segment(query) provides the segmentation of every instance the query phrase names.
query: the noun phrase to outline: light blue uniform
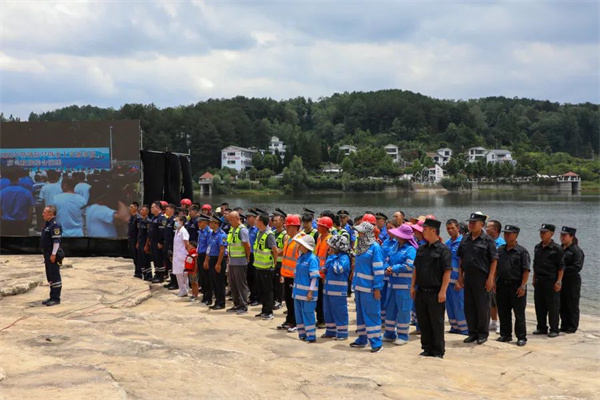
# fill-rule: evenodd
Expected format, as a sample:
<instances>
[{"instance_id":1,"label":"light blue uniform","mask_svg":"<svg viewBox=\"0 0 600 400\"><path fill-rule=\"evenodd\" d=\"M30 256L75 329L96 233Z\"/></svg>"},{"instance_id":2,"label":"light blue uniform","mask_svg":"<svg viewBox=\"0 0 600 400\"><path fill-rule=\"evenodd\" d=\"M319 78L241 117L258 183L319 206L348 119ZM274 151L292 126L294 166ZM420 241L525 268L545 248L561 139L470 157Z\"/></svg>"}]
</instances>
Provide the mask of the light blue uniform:
<instances>
[{"instance_id":1,"label":"light blue uniform","mask_svg":"<svg viewBox=\"0 0 600 400\"><path fill-rule=\"evenodd\" d=\"M91 186L85 182L81 182L76 185L74 189L75 193L78 194L83 197L87 204L89 200L90 190Z\"/></svg>"},{"instance_id":2,"label":"light blue uniform","mask_svg":"<svg viewBox=\"0 0 600 400\"><path fill-rule=\"evenodd\" d=\"M386 301L388 313L385 322L385 331L384 336L390 339L394 339L398 338L406 341L410 340L408 336L411 316L412 300L410 296L410 290L412 278L414 260L416 256L416 249L408 243L401 246L398 244L391 250L384 268L391 267L392 271L388 285L387 297Z\"/></svg>"},{"instance_id":3,"label":"light blue uniform","mask_svg":"<svg viewBox=\"0 0 600 400\"><path fill-rule=\"evenodd\" d=\"M464 288L458 291L455 290L455 284L459 277L459 262L460 258L457 255L458 248L464 236L460 235L456 240L448 239L444 244L450 249L452 256L452 270L446 296L446 305L448 317L451 327L450 332L468 335L468 328L464 311Z\"/></svg>"},{"instance_id":4,"label":"light blue uniform","mask_svg":"<svg viewBox=\"0 0 600 400\"><path fill-rule=\"evenodd\" d=\"M381 246L377 243L373 243L368 250L361 254L356 256L355 261L355 271L353 279L353 287L355 291L355 295L357 318L357 329L358 337L354 343L365 346L368 341L373 349L382 346L380 301L375 299L373 292L376 289L382 290L384 284L383 253Z\"/></svg>"},{"instance_id":5,"label":"light blue uniform","mask_svg":"<svg viewBox=\"0 0 600 400\"><path fill-rule=\"evenodd\" d=\"M344 338L348 338L348 311L347 300L348 280L351 267L350 259L348 255L344 253L329 255L326 261L325 268L325 278L323 294L324 295L323 302L326 330L325 334L331 337Z\"/></svg>"},{"instance_id":6,"label":"light blue uniform","mask_svg":"<svg viewBox=\"0 0 600 400\"><path fill-rule=\"evenodd\" d=\"M104 237L117 238L117 231L114 222L114 216L116 211L106 206L97 204L92 205L87 207L86 212L86 229L88 237Z\"/></svg>"},{"instance_id":7,"label":"light blue uniform","mask_svg":"<svg viewBox=\"0 0 600 400\"><path fill-rule=\"evenodd\" d=\"M387 302L387 294L389 279L390 279L388 275L384 275L384 284L381 293L380 305L381 311L381 319L385 321L387 312L386 308ZM384 260L384 272L385 270L385 265L389 258L389 254L398 242L390 236L382 243L382 247Z\"/></svg>"},{"instance_id":8,"label":"light blue uniform","mask_svg":"<svg viewBox=\"0 0 600 400\"><path fill-rule=\"evenodd\" d=\"M44 200L44 205L46 206L50 205L54 205L54 197L59 194L63 193L60 181L55 183L49 183L43 186L40 192L40 199Z\"/></svg>"},{"instance_id":9,"label":"light blue uniform","mask_svg":"<svg viewBox=\"0 0 600 400\"><path fill-rule=\"evenodd\" d=\"M320 268L318 258L310 251L299 256L296 264L294 284L292 294L294 301L294 307L296 322L299 338L309 340L316 340L316 323L315 312L318 296L318 286L320 278ZM308 300L307 295L313 278L317 280L313 292L312 300Z\"/></svg>"},{"instance_id":10,"label":"light blue uniform","mask_svg":"<svg viewBox=\"0 0 600 400\"><path fill-rule=\"evenodd\" d=\"M56 219L61 225L63 229L62 233L62 237L84 237L83 226L83 209L86 204L85 200L79 195L72 193L61 193L53 197L53 202L57 209L57 214ZM47 184L42 190L46 188Z\"/></svg>"}]
</instances>

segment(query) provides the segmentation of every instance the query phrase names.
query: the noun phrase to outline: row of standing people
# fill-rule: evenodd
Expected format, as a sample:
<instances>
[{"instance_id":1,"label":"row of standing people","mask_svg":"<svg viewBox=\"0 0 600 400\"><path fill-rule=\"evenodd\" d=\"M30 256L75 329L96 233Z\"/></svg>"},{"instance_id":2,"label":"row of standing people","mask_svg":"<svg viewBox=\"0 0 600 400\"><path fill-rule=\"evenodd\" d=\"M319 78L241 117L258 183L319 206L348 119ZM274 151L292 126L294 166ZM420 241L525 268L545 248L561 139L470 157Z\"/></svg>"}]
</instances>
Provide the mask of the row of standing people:
<instances>
[{"instance_id":1,"label":"row of standing people","mask_svg":"<svg viewBox=\"0 0 600 400\"><path fill-rule=\"evenodd\" d=\"M530 267L529 252L517 243L519 228L508 224L504 230L505 244L500 237L501 226L498 221L490 221L485 232L486 217L479 213L472 214L463 235L459 233L462 224L450 219L445 226L451 238L444 245L439 239L441 222L432 217L407 223L403 213L398 211L390 222L382 213L358 218L353 229L347 221L348 213L342 210L335 215L325 211L316 222L310 209L303 216L287 215L278 208L271 218L261 209L251 209L245 216L247 227L243 225L239 211L230 212L225 205L213 215L211 206L192 206L183 210L187 215L176 229L190 231L189 239L182 252L196 246L197 266L191 273L192 297L217 310L225 308L225 290L228 280L234 304L228 311L245 314L249 305L263 304L257 317L271 319L284 298L287 310L286 322L277 328L299 333L301 338L310 342L316 340L314 327L326 327L323 337L343 340L348 337L347 297L353 285L357 307L357 331L359 338L351 345L362 347L369 341L373 351L380 351L382 339L399 345L407 343L411 314L420 331L425 355L443 356L444 316L447 307L450 332L468 335L464 342L484 343L488 339L491 296L496 293L496 302L500 316L500 341L512 341L511 311L516 314L515 331L520 346L526 343L525 320L526 293ZM542 241L535 249L534 272L535 301L538 324L535 334L549 333L554 338L560 330L571 333L577 330L580 283L579 272L583 264L583 253L577 245L574 228L564 227L561 231L562 248L552 241L555 226L544 224L540 233ZM157 247L149 237L144 247L146 255ZM382 321L385 327L384 335L379 335ZM154 212L154 219L160 219L160 213ZM198 298L200 286L203 298Z\"/></svg>"}]
</instances>

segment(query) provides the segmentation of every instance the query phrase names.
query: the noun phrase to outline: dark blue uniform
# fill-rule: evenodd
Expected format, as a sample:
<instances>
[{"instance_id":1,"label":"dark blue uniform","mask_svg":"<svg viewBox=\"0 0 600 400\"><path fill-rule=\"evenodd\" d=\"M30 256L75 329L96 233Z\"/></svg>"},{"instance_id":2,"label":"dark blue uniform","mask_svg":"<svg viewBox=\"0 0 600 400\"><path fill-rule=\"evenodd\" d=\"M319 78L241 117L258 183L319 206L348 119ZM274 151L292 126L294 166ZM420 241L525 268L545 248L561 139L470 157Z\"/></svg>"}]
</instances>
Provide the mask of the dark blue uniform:
<instances>
[{"instance_id":1,"label":"dark blue uniform","mask_svg":"<svg viewBox=\"0 0 600 400\"><path fill-rule=\"evenodd\" d=\"M55 302L60 303L60 299L62 287L62 281L60 273L60 266L64 257L63 251L59 248L56 254L56 258L54 263L50 260L54 244L55 243L61 244L62 228L61 224L56 221L56 219L52 219L51 221L47 221L41 235L41 246L44 257L46 275L50 288L50 300Z\"/></svg>"},{"instance_id":2,"label":"dark blue uniform","mask_svg":"<svg viewBox=\"0 0 600 400\"><path fill-rule=\"evenodd\" d=\"M221 247L227 247L227 234L222 230L220 229L216 232L211 232L208 239L208 246L206 251L209 258L209 271L211 282L211 286L216 299L215 306L222 309L225 305L226 267L226 258L224 255L221 262L221 270L217 273L216 268L218 257Z\"/></svg>"},{"instance_id":3,"label":"dark blue uniform","mask_svg":"<svg viewBox=\"0 0 600 400\"><path fill-rule=\"evenodd\" d=\"M167 220L165 216L162 213L152 218L149 226L148 235L150 242L153 263L154 263L155 276L152 282L164 282L165 274L164 251L163 253L164 245L164 233ZM159 244L163 247L162 249L157 248Z\"/></svg>"},{"instance_id":4,"label":"dark blue uniform","mask_svg":"<svg viewBox=\"0 0 600 400\"><path fill-rule=\"evenodd\" d=\"M210 274L208 269L205 270L203 266L206 258L206 253L210 236L212 232L208 226L203 229L199 229L198 234L198 240L197 251L198 257L197 259L199 284L203 295L202 302L208 305L212 304L213 291L212 290Z\"/></svg>"},{"instance_id":5,"label":"dark blue uniform","mask_svg":"<svg viewBox=\"0 0 600 400\"><path fill-rule=\"evenodd\" d=\"M185 227L189 234L189 241L192 246L197 246L198 242L198 234L199 230L198 225L198 217L193 217L195 218L191 218L186 222Z\"/></svg>"},{"instance_id":6,"label":"dark blue uniform","mask_svg":"<svg viewBox=\"0 0 600 400\"><path fill-rule=\"evenodd\" d=\"M137 251L138 265L141 270L142 275L144 280L148 281L152 280L151 255L146 253L144 249L148 238L148 232L151 221L148 217L144 218L140 218L138 222L137 234Z\"/></svg>"},{"instance_id":7,"label":"dark blue uniform","mask_svg":"<svg viewBox=\"0 0 600 400\"><path fill-rule=\"evenodd\" d=\"M128 224L128 231L127 235L128 239L128 246L131 258L132 258L135 266L134 272L134 276L140 278L142 277L141 266L138 261L136 246L138 234L138 228L141 218L142 217L138 214L130 216Z\"/></svg>"},{"instance_id":8,"label":"dark blue uniform","mask_svg":"<svg viewBox=\"0 0 600 400\"><path fill-rule=\"evenodd\" d=\"M177 279L172 273L173 249L175 232L174 223L174 216L171 216L166 219L166 224L164 230L164 248L163 246L164 256L163 254L165 264L166 274L170 274L170 283L168 286L173 289L178 288Z\"/></svg>"}]
</instances>

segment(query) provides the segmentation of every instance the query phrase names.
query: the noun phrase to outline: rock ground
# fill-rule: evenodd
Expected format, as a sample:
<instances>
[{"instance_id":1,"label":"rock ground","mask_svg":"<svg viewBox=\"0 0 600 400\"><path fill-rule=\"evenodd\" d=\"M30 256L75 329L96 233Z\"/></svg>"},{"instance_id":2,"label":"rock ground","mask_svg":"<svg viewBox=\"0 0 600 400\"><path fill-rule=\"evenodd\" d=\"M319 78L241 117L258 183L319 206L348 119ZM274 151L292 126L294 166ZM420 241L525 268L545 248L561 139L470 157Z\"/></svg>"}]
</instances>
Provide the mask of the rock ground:
<instances>
[{"instance_id":1,"label":"rock ground","mask_svg":"<svg viewBox=\"0 0 600 400\"><path fill-rule=\"evenodd\" d=\"M600 399L600 322L596 317L583 316L580 332L553 339L531 336L526 347L495 342L496 334L483 346L462 344L462 336L446 334L447 353L444 360L419 357L420 347L418 336L411 335L410 343L400 348L386 342L383 353L372 354L366 349L351 349L348 341L319 340L315 345L300 342L295 334L282 333L274 328L284 320L281 310L271 322L253 318L260 308L255 307L245 316L230 315L222 311L210 311L204 306L179 298L159 285L150 285L133 277L130 260L104 257L66 259L63 271L63 300L61 305L49 308L41 305L48 293L41 256L3 256L0 261L0 399L267 399L294 398L343 399ZM529 306L528 331L533 331L534 316ZM353 302L350 306L351 331L355 322Z\"/></svg>"}]
</instances>

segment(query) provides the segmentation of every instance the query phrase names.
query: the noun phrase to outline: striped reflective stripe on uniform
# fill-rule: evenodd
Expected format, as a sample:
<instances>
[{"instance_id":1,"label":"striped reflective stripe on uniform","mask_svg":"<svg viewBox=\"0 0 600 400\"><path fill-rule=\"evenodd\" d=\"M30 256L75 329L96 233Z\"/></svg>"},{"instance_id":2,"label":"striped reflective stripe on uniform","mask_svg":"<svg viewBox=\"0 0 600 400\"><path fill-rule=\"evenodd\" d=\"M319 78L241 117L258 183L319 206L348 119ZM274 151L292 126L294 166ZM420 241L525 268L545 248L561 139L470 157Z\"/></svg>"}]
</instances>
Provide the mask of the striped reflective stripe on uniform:
<instances>
[{"instance_id":1,"label":"striped reflective stripe on uniform","mask_svg":"<svg viewBox=\"0 0 600 400\"><path fill-rule=\"evenodd\" d=\"M313 278L319 278L320 276L319 272L317 271L312 271L314 272L310 272L309 276Z\"/></svg>"},{"instance_id":2,"label":"striped reflective stripe on uniform","mask_svg":"<svg viewBox=\"0 0 600 400\"><path fill-rule=\"evenodd\" d=\"M305 333L305 328L303 324L298 324L296 325L299 336L300 335L306 334Z\"/></svg>"},{"instance_id":3,"label":"striped reflective stripe on uniform","mask_svg":"<svg viewBox=\"0 0 600 400\"><path fill-rule=\"evenodd\" d=\"M451 279L450 278L449 283L456 283L457 281L457 279Z\"/></svg>"},{"instance_id":4,"label":"striped reflective stripe on uniform","mask_svg":"<svg viewBox=\"0 0 600 400\"><path fill-rule=\"evenodd\" d=\"M372 291L372 288L369 287L369 288L357 285L355 287L356 292L357 291L369 293L373 292Z\"/></svg>"},{"instance_id":5,"label":"striped reflective stripe on uniform","mask_svg":"<svg viewBox=\"0 0 600 400\"><path fill-rule=\"evenodd\" d=\"M383 262L379 261L380 262L375 262L372 264L374 268L381 267L383 267Z\"/></svg>"},{"instance_id":6,"label":"striped reflective stripe on uniform","mask_svg":"<svg viewBox=\"0 0 600 400\"><path fill-rule=\"evenodd\" d=\"M359 272L355 274L355 277L361 278L366 280L370 280L372 281L374 279L373 276L367 275Z\"/></svg>"},{"instance_id":7,"label":"striped reflective stripe on uniform","mask_svg":"<svg viewBox=\"0 0 600 400\"><path fill-rule=\"evenodd\" d=\"M325 294L333 296L345 296L347 295L347 291L346 293L342 292L332 291L325 291Z\"/></svg>"},{"instance_id":8,"label":"striped reflective stripe on uniform","mask_svg":"<svg viewBox=\"0 0 600 400\"><path fill-rule=\"evenodd\" d=\"M394 277L407 278L412 278L412 273L396 273L392 274Z\"/></svg>"},{"instance_id":9,"label":"striped reflective stripe on uniform","mask_svg":"<svg viewBox=\"0 0 600 400\"><path fill-rule=\"evenodd\" d=\"M308 300L307 296L298 295L294 295L293 298L299 300L304 300L308 301ZM316 299L316 295L315 297L312 299Z\"/></svg>"},{"instance_id":10,"label":"striped reflective stripe on uniform","mask_svg":"<svg viewBox=\"0 0 600 400\"><path fill-rule=\"evenodd\" d=\"M391 285L393 289L408 289L411 287L407 284L395 284Z\"/></svg>"},{"instance_id":11,"label":"striped reflective stripe on uniform","mask_svg":"<svg viewBox=\"0 0 600 400\"><path fill-rule=\"evenodd\" d=\"M328 279L327 284L332 285L343 286L347 286L347 281L341 281L329 280Z\"/></svg>"},{"instance_id":12,"label":"striped reflective stripe on uniform","mask_svg":"<svg viewBox=\"0 0 600 400\"><path fill-rule=\"evenodd\" d=\"M296 283L295 282L294 286L299 289L306 290L311 290L309 286L303 285Z\"/></svg>"},{"instance_id":13,"label":"striped reflective stripe on uniform","mask_svg":"<svg viewBox=\"0 0 600 400\"><path fill-rule=\"evenodd\" d=\"M457 326L460 331L464 331L469 329L468 328L466 320L462 320L457 322Z\"/></svg>"},{"instance_id":14,"label":"striped reflective stripe on uniform","mask_svg":"<svg viewBox=\"0 0 600 400\"><path fill-rule=\"evenodd\" d=\"M380 270L376 270L374 271L374 275L384 275L385 271L382 269Z\"/></svg>"}]
</instances>

